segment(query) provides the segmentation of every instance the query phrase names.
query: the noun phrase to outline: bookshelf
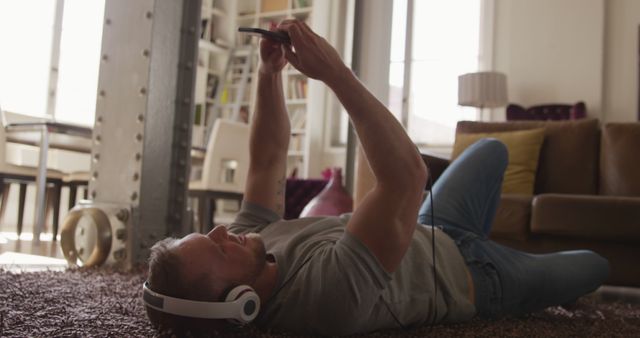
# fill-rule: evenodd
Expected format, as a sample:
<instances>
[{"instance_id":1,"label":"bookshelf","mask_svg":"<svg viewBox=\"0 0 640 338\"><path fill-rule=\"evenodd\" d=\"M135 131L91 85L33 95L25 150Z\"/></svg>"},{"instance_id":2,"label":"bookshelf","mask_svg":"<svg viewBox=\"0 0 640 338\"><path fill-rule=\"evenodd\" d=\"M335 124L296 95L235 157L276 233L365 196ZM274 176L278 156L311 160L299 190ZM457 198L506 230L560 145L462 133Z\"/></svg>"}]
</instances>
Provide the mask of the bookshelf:
<instances>
[{"instance_id":1,"label":"bookshelf","mask_svg":"<svg viewBox=\"0 0 640 338\"><path fill-rule=\"evenodd\" d=\"M307 77L288 65L283 72L283 87L286 105L291 121L291 134L287 162L287 176L291 176L295 172L298 177L305 177L309 176L310 139L309 134L310 127L309 118L309 109L314 100L309 96L311 83ZM323 3L319 0L239 0L237 4L237 26L258 27L268 30L272 23L277 24L285 19L294 18L304 21L313 28L313 15L315 7ZM236 41L237 45L256 44L256 38L244 34L236 33ZM256 89L255 84L252 93L254 98ZM253 69L257 69L258 58L255 59L256 65ZM252 106L251 112L256 108Z\"/></svg>"},{"instance_id":2,"label":"bookshelf","mask_svg":"<svg viewBox=\"0 0 640 338\"><path fill-rule=\"evenodd\" d=\"M206 148L205 141L206 125L212 123L214 98L216 91L220 90L220 86L230 50L234 43L233 24L233 18L235 11L232 0L202 0L201 19L201 30L197 63L195 94L195 112L192 136L192 143L193 147Z\"/></svg>"},{"instance_id":3,"label":"bookshelf","mask_svg":"<svg viewBox=\"0 0 640 338\"><path fill-rule=\"evenodd\" d=\"M278 23L284 19L293 18L305 21L317 32L322 35L327 33L330 19L329 8L331 1L317 0L202 0L202 33L199 45L198 66L196 74L195 110L192 146L205 149L206 126L213 123L215 118L229 118L233 115L224 113L236 94L237 88L232 85L235 80L240 81L241 76L234 77L232 65L231 75L224 77L228 61L235 62L239 49L249 46L255 47L255 52L244 60L250 63L249 77L240 107L239 120L250 121L250 113L255 112L255 100L257 89L256 72L259 62L258 39L249 35L237 32L237 28L242 26L263 28L268 29L271 23ZM318 175L320 170L316 170L322 160L308 154L321 153L324 109L326 90L322 84L312 81L288 64L283 73L283 86L287 109L290 116L292 129L287 162L287 177L296 172L298 177L305 178L314 174ZM214 109L216 90L220 101L219 109ZM227 80L231 77L232 84Z\"/></svg>"}]
</instances>

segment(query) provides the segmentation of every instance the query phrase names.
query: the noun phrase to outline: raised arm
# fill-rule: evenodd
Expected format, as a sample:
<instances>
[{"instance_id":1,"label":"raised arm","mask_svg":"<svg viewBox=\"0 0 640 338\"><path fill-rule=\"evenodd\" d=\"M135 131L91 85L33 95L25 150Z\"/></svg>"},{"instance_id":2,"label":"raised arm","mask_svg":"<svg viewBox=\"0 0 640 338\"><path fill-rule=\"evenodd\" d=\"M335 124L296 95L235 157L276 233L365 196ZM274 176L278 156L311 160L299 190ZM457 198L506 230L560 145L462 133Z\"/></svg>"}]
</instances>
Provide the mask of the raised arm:
<instances>
[{"instance_id":1,"label":"raised arm","mask_svg":"<svg viewBox=\"0 0 640 338\"><path fill-rule=\"evenodd\" d=\"M262 61L258 74L258 89L256 107L256 111L253 117L250 138L250 161L245 192L245 200L272 210L282 217L284 210L284 199L286 160L290 135L290 123L284 101L281 72L286 63L281 44L263 38L260 43L260 53Z\"/></svg>"},{"instance_id":2,"label":"raised arm","mask_svg":"<svg viewBox=\"0 0 640 338\"><path fill-rule=\"evenodd\" d=\"M335 50L326 40L313 32L306 24L295 20L282 23L280 29L286 30L290 35L293 47L285 48L287 60L295 67L308 76L323 81L332 89L347 111L358 135L376 180L376 184L372 191L367 194L347 225L347 230L362 241L374 254L387 271L392 272L396 270L408 248L414 231L422 194L426 182L427 174L426 168L415 146L396 119L361 83L344 64Z\"/></svg>"}]
</instances>

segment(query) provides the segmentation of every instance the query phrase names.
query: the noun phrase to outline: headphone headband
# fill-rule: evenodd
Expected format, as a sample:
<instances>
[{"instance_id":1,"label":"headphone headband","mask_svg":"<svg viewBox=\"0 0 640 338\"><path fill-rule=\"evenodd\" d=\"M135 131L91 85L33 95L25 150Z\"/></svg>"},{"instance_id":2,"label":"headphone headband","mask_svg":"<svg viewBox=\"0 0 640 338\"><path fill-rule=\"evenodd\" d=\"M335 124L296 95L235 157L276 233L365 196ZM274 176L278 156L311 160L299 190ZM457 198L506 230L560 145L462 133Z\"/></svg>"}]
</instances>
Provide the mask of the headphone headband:
<instances>
[{"instance_id":1,"label":"headphone headband","mask_svg":"<svg viewBox=\"0 0 640 338\"><path fill-rule=\"evenodd\" d=\"M146 305L152 308L162 312L189 317L208 319L228 319L245 324L256 318L260 307L260 300L258 296L250 286L244 285L238 286L231 290L226 302L212 302L196 301L172 297L161 294L150 289L147 280L143 285L143 300Z\"/></svg>"}]
</instances>

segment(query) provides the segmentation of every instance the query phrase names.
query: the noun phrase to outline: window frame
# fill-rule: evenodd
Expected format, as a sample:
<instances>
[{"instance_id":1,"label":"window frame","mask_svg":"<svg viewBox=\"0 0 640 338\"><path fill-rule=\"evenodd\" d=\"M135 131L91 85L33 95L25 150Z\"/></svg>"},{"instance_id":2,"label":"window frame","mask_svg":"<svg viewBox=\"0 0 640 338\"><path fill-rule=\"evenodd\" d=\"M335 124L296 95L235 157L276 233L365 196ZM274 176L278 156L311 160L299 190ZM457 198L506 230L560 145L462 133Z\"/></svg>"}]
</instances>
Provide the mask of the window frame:
<instances>
[{"instance_id":1,"label":"window frame","mask_svg":"<svg viewBox=\"0 0 640 338\"><path fill-rule=\"evenodd\" d=\"M477 71L484 71L493 69L493 58L494 36L495 22L494 24L495 0L480 0L480 6L478 56L478 67ZM405 130L409 131L409 122L411 94L412 57L413 51L414 5L416 0L407 0L407 8L405 33L404 73L403 86L402 109L400 116L400 121ZM416 146L422 151L446 154L449 154L454 144L432 144L421 142L416 142ZM479 109L476 113L475 120L479 121L484 119L482 114ZM490 110L488 116L491 121L492 110Z\"/></svg>"}]
</instances>

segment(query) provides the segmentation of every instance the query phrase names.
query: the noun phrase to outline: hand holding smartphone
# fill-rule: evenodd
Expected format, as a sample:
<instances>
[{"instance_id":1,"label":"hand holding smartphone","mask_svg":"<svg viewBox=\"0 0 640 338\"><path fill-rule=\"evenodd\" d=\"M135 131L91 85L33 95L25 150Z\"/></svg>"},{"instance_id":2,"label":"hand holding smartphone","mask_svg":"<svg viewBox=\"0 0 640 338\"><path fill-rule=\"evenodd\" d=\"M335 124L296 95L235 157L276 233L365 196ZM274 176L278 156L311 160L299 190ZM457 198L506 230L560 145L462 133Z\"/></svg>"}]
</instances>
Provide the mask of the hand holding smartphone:
<instances>
[{"instance_id":1,"label":"hand holding smartphone","mask_svg":"<svg viewBox=\"0 0 640 338\"><path fill-rule=\"evenodd\" d=\"M251 35L258 36L282 43L290 44L291 42L289 35L285 32L281 31L271 31L259 28L245 27L239 27L238 30L239 32L246 33Z\"/></svg>"}]
</instances>

